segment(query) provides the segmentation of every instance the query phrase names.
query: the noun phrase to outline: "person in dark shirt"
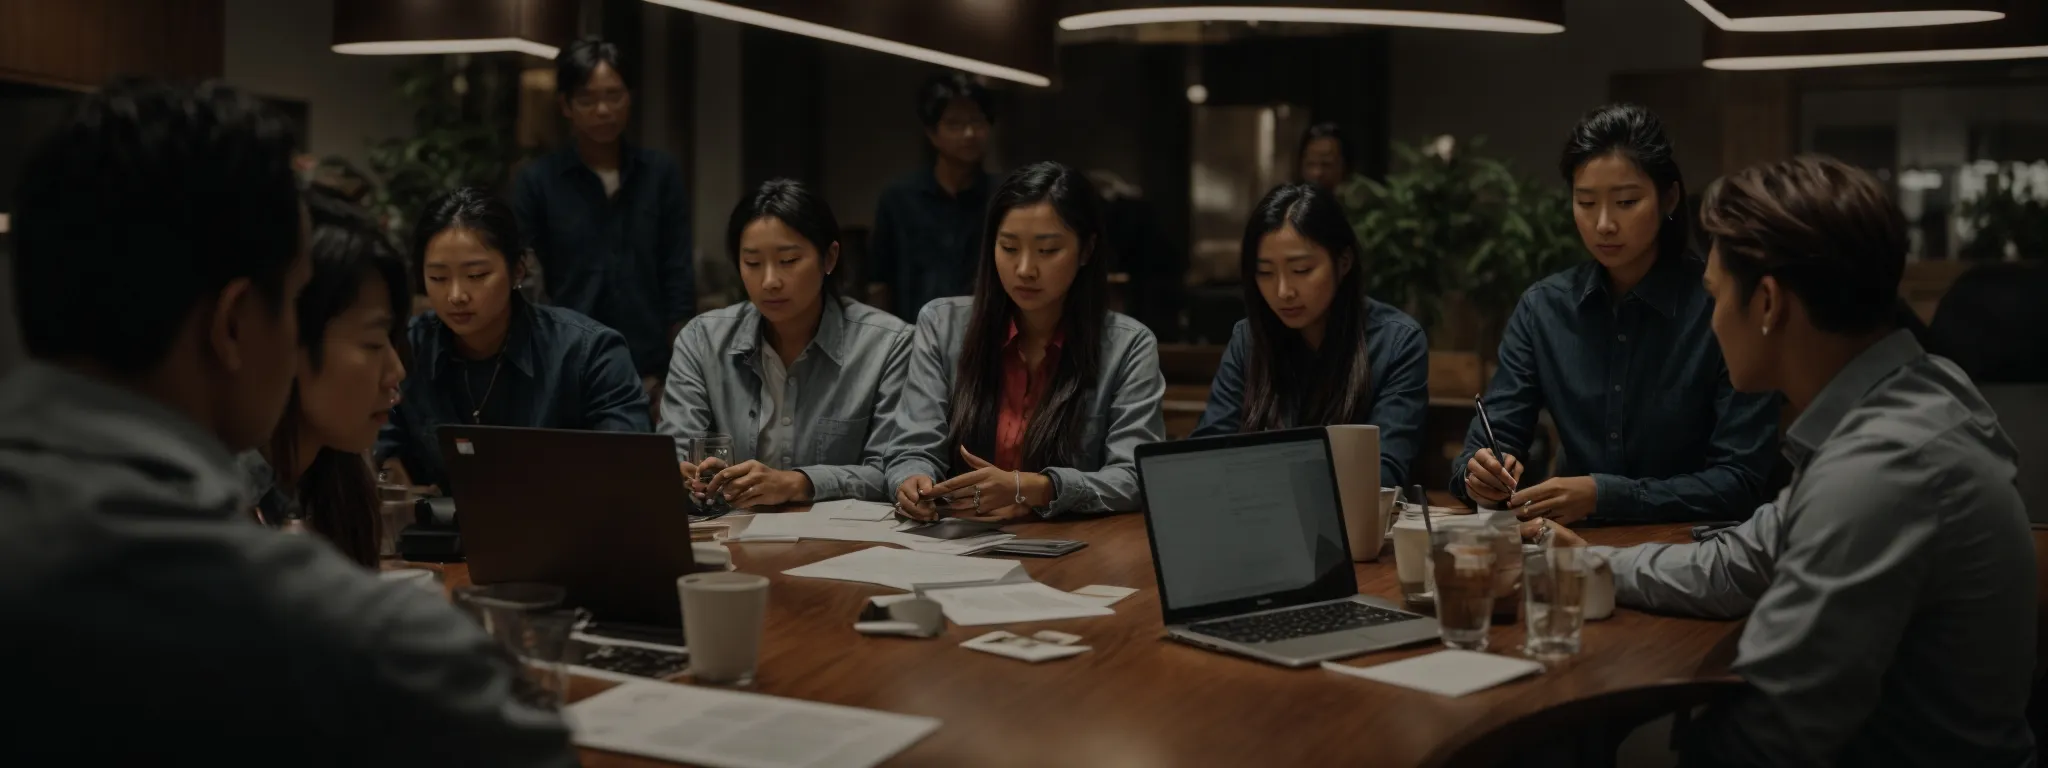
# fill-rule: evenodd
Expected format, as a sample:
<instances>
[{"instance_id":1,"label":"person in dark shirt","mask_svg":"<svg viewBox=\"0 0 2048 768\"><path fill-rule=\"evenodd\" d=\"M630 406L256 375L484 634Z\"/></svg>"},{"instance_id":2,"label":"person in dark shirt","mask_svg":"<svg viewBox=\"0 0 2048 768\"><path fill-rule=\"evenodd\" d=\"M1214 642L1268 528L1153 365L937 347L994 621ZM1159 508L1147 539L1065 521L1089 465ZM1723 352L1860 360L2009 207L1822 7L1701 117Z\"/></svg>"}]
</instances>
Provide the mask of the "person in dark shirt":
<instances>
[{"instance_id":1,"label":"person in dark shirt","mask_svg":"<svg viewBox=\"0 0 2048 768\"><path fill-rule=\"evenodd\" d=\"M590 38L567 45L556 58L558 101L575 137L568 145L525 166L517 177L512 203L538 261L549 300L616 330L624 339L648 399L658 400L675 332L695 313L696 296L689 230L690 207L681 168L673 156L627 142L623 136L631 114L631 82L615 45Z\"/></svg>"},{"instance_id":2,"label":"person in dark shirt","mask_svg":"<svg viewBox=\"0 0 2048 768\"><path fill-rule=\"evenodd\" d=\"M560 715L514 699L515 661L446 600L409 585L385 583L314 537L281 534L249 520L249 487L233 456L269 440L300 370L299 297L312 272L287 123L254 98L215 82L189 87L119 80L81 99L79 111L36 149L22 169L13 269L21 323L32 359L0 382L0 609L11 629L0 641L0 656L16 661L6 689L28 705L0 725L10 765L571 766L577 763Z\"/></svg>"},{"instance_id":3,"label":"person in dark shirt","mask_svg":"<svg viewBox=\"0 0 2048 768\"><path fill-rule=\"evenodd\" d=\"M530 304L515 289L524 276L519 254L520 233L512 213L502 202L479 189L465 187L429 203L414 231L414 270L433 308L412 321L407 335L412 357L399 406L379 437L376 456L395 481L419 487L425 493L449 492L437 431L445 423L649 433L652 429L646 398L620 334L566 308Z\"/></svg>"},{"instance_id":4,"label":"person in dark shirt","mask_svg":"<svg viewBox=\"0 0 2048 768\"><path fill-rule=\"evenodd\" d=\"M1336 424L1377 425L1380 445L1379 487L1404 487L1421 449L1423 422L1428 396L1428 343L1421 325L1406 314L1367 295L1360 247L1333 192L1310 183L1277 187L1260 202L1245 229L1241 255L1242 280L1251 317L1236 324L1212 384L1209 401L1192 437Z\"/></svg>"},{"instance_id":5,"label":"person in dark shirt","mask_svg":"<svg viewBox=\"0 0 2048 768\"><path fill-rule=\"evenodd\" d=\"M1352 143L1336 122L1322 122L1310 126L1303 134L1297 150L1297 175L1300 182L1315 185L1331 191L1339 190L1352 179L1354 171L1352 160L1358 156Z\"/></svg>"},{"instance_id":6,"label":"person in dark shirt","mask_svg":"<svg viewBox=\"0 0 2048 768\"><path fill-rule=\"evenodd\" d=\"M1461 456L1454 460L1451 490L1460 497L1570 524L1591 518L1599 523L1745 519L1760 501L1771 466L1779 409L1776 395L1739 393L1733 388L1709 323L1713 305L1702 284L1706 263L1689 253L1683 177L1658 118L1640 106L1606 106L1587 115L1568 137L1559 170L1572 192L1576 226L1593 260L1539 281L1525 292L1509 319L1499 349L1499 366L1485 398L1493 433L1474 415ZM1529 448L1542 409L1552 413L1562 447L1557 477L1522 487L1520 455ZM1505 456L1495 457L1489 438L1496 438Z\"/></svg>"},{"instance_id":7,"label":"person in dark shirt","mask_svg":"<svg viewBox=\"0 0 2048 768\"><path fill-rule=\"evenodd\" d=\"M973 287L982 240L982 221L994 180L983 167L994 121L993 104L987 89L963 72L932 77L919 92L918 110L934 153L933 164L898 178L884 190L877 208L870 246L869 280L887 288L887 307L905 322L915 322L921 309L933 299L967 295Z\"/></svg>"}]
</instances>

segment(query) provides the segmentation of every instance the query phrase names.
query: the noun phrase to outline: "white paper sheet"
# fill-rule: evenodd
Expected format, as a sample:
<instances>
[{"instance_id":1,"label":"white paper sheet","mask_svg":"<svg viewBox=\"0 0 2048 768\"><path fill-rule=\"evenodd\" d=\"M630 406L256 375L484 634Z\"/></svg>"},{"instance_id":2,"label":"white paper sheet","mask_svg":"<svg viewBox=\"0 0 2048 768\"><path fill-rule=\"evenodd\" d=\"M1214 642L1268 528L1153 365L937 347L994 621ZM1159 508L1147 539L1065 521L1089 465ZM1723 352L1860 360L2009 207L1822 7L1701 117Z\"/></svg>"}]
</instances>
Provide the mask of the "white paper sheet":
<instances>
[{"instance_id":1,"label":"white paper sheet","mask_svg":"<svg viewBox=\"0 0 2048 768\"><path fill-rule=\"evenodd\" d=\"M1543 671L1542 664L1530 660L1464 650L1444 650L1418 657L1361 668L1329 662L1321 664L1326 670L1451 697L1459 697Z\"/></svg>"},{"instance_id":2,"label":"white paper sheet","mask_svg":"<svg viewBox=\"0 0 2048 768\"><path fill-rule=\"evenodd\" d=\"M976 626L1043 621L1112 615L1113 610L1036 582L924 590L925 596L939 604L947 618L955 624L963 626Z\"/></svg>"},{"instance_id":3,"label":"white paper sheet","mask_svg":"<svg viewBox=\"0 0 2048 768\"><path fill-rule=\"evenodd\" d=\"M1071 592L1071 596L1083 602L1103 607L1108 607L1137 592L1139 590L1126 587L1102 585L1091 585Z\"/></svg>"},{"instance_id":4,"label":"white paper sheet","mask_svg":"<svg viewBox=\"0 0 2048 768\"><path fill-rule=\"evenodd\" d=\"M870 583L910 591L917 585L963 584L997 582L1023 571L1021 564L1010 560L977 558L875 547L871 547L785 571L785 575Z\"/></svg>"},{"instance_id":5,"label":"white paper sheet","mask_svg":"<svg viewBox=\"0 0 2048 768\"><path fill-rule=\"evenodd\" d=\"M756 515L743 533L735 534L730 541L741 544L751 540L785 540L789 538L864 542L892 544L916 551L940 554L959 555L986 550L1015 537L1007 533L991 533L964 539L943 540L897 531L904 524L893 519L875 520L848 519L829 509L822 511L815 509L809 512L764 514Z\"/></svg>"},{"instance_id":6,"label":"white paper sheet","mask_svg":"<svg viewBox=\"0 0 2048 768\"><path fill-rule=\"evenodd\" d=\"M847 520L874 521L890 521L895 519L895 508L888 504L855 500L837 500L817 503L809 509L809 514L822 514L832 518Z\"/></svg>"},{"instance_id":7,"label":"white paper sheet","mask_svg":"<svg viewBox=\"0 0 2048 768\"><path fill-rule=\"evenodd\" d=\"M900 534L902 540L897 542L914 551L942 554L964 555L986 551L1014 538L1014 534L1002 533L990 533L961 539L949 540L932 539L914 534Z\"/></svg>"},{"instance_id":8,"label":"white paper sheet","mask_svg":"<svg viewBox=\"0 0 2048 768\"><path fill-rule=\"evenodd\" d=\"M936 729L940 723L933 719L723 690L650 681L636 681L621 685L567 707L576 745L714 768L869 768L903 751Z\"/></svg>"}]
</instances>

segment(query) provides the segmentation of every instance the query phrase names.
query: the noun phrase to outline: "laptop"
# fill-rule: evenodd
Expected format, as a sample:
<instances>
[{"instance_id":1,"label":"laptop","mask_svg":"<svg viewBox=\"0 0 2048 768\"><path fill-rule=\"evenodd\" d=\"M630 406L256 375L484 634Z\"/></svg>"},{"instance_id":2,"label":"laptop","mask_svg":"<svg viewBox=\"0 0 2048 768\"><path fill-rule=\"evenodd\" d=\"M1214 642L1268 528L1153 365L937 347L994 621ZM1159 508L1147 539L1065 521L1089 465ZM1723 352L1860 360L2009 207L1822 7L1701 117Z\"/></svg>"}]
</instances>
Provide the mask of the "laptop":
<instances>
[{"instance_id":1,"label":"laptop","mask_svg":"<svg viewBox=\"0 0 2048 768\"><path fill-rule=\"evenodd\" d=\"M1319 427L1148 444L1137 447L1136 460L1164 622L1170 638L1197 646L1295 667L1438 638L1437 622L1378 597L1360 595L1349 552L1326 430Z\"/></svg>"},{"instance_id":2,"label":"laptop","mask_svg":"<svg viewBox=\"0 0 2048 768\"><path fill-rule=\"evenodd\" d=\"M661 435L446 424L437 432L452 484L472 583L536 582L564 586L570 604L588 610L605 633L633 636L632 628L673 640L682 624L676 579L694 571L686 489L676 461L673 438Z\"/></svg>"}]
</instances>

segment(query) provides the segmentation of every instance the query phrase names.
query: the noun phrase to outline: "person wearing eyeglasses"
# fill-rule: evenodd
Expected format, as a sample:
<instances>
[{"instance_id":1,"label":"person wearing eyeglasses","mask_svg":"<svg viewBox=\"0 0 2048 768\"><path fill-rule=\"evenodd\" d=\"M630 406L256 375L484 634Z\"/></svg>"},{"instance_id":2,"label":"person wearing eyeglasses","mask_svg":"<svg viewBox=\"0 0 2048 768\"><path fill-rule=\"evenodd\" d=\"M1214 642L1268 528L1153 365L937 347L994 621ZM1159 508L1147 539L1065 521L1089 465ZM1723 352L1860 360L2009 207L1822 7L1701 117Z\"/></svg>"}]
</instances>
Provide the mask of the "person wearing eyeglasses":
<instances>
[{"instance_id":1,"label":"person wearing eyeglasses","mask_svg":"<svg viewBox=\"0 0 2048 768\"><path fill-rule=\"evenodd\" d=\"M984 167L995 116L990 92L970 75L955 72L932 77L918 92L918 113L933 151L931 165L901 176L883 191L875 214L868 258L871 303L890 310L906 322L915 323L922 308L934 299L968 295L973 288L982 242L982 221L995 180ZM886 290L886 298L880 297L876 289Z\"/></svg>"},{"instance_id":2,"label":"person wearing eyeglasses","mask_svg":"<svg viewBox=\"0 0 2048 768\"><path fill-rule=\"evenodd\" d=\"M558 151L529 163L519 173L511 202L541 268L541 280L551 303L574 310L622 334L650 401L658 404L674 336L695 311L695 284L688 232L690 207L680 165L671 155L628 142L623 136L632 114L631 76L616 45L591 37L567 45L556 58L558 102L574 138Z\"/></svg>"}]
</instances>

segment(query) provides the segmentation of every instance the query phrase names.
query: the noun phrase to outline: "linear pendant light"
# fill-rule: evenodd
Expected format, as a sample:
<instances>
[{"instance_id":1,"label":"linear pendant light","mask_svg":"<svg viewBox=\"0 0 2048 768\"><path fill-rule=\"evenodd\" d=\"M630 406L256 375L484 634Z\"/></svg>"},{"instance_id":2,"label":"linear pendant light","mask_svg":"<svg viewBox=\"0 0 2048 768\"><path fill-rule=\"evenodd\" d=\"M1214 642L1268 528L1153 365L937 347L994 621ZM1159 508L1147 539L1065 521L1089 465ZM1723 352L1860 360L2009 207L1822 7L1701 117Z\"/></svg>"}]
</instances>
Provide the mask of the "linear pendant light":
<instances>
[{"instance_id":1,"label":"linear pendant light","mask_svg":"<svg viewBox=\"0 0 2048 768\"><path fill-rule=\"evenodd\" d=\"M1719 29L1734 32L1781 32L1935 26L1995 21L2005 17L2004 0L1685 0Z\"/></svg>"},{"instance_id":2,"label":"linear pendant light","mask_svg":"<svg viewBox=\"0 0 2048 768\"><path fill-rule=\"evenodd\" d=\"M1257 22L1377 25L1533 34L1550 34L1564 31L1564 2L1558 0L1262 0L1069 0L1068 14L1058 22L1061 28L1072 31L1147 24L1199 22Z\"/></svg>"},{"instance_id":3,"label":"linear pendant light","mask_svg":"<svg viewBox=\"0 0 2048 768\"><path fill-rule=\"evenodd\" d=\"M334 4L332 51L345 54L384 55L517 52L550 59L575 36L578 12L575 0L338 0Z\"/></svg>"},{"instance_id":4,"label":"linear pendant light","mask_svg":"<svg viewBox=\"0 0 2048 768\"><path fill-rule=\"evenodd\" d=\"M1771 70L1896 64L2048 58L2048 11L2032 0L2019 0L2006 6L2008 16L1995 22L1908 28L1845 30L1792 33L1745 33L1706 28L1703 43L1706 68L1721 70Z\"/></svg>"},{"instance_id":5,"label":"linear pendant light","mask_svg":"<svg viewBox=\"0 0 2048 768\"><path fill-rule=\"evenodd\" d=\"M723 19L878 51L973 73L1040 87L1049 86L1055 67L1056 45L1052 0L646 0L653 3Z\"/></svg>"}]
</instances>

